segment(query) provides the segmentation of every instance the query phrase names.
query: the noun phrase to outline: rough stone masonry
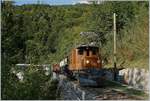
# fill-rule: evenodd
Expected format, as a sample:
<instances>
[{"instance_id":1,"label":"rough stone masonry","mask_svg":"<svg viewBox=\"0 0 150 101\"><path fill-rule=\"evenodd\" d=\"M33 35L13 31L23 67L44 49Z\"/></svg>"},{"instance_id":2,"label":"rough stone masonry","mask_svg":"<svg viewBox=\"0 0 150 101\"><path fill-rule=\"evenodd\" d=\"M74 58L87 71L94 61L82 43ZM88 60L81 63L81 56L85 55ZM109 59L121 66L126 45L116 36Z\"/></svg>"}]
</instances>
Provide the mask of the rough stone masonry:
<instances>
[{"instance_id":1,"label":"rough stone masonry","mask_svg":"<svg viewBox=\"0 0 150 101\"><path fill-rule=\"evenodd\" d=\"M125 68L127 69L123 69L119 71L119 75L117 75L123 78L123 82L122 80L121 83L124 83L133 87L139 89L146 91L150 90L149 89L149 85L148 87L149 83L149 78L150 74L149 76L149 71L145 69L131 68Z\"/></svg>"}]
</instances>

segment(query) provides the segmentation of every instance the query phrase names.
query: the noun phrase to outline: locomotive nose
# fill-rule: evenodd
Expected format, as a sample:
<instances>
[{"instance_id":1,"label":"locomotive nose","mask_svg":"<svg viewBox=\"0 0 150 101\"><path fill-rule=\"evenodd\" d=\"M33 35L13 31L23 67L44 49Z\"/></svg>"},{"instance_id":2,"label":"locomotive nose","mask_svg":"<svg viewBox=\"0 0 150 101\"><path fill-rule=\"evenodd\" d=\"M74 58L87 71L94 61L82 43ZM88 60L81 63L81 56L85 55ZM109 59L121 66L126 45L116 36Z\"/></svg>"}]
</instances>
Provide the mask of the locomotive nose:
<instances>
[{"instance_id":1,"label":"locomotive nose","mask_svg":"<svg viewBox=\"0 0 150 101\"><path fill-rule=\"evenodd\" d=\"M101 62L96 58L86 58L82 61L84 61L84 65L82 66L87 67L98 67L98 64Z\"/></svg>"}]
</instances>

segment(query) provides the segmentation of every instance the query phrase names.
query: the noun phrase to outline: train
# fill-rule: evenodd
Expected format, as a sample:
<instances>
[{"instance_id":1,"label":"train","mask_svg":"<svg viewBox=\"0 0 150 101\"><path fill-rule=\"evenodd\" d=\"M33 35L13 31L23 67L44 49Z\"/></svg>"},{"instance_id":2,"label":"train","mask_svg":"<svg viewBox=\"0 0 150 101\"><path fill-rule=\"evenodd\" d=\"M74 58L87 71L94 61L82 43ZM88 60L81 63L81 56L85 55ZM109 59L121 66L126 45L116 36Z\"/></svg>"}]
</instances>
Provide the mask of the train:
<instances>
[{"instance_id":1,"label":"train","mask_svg":"<svg viewBox=\"0 0 150 101\"><path fill-rule=\"evenodd\" d=\"M102 62L101 55L99 51L99 47L91 45L79 45L71 50L70 55L65 58L58 64L53 66L53 72L61 73L65 75L69 78L77 80L81 86L101 86L103 85L103 81L105 77L105 74L102 67Z\"/></svg>"}]
</instances>

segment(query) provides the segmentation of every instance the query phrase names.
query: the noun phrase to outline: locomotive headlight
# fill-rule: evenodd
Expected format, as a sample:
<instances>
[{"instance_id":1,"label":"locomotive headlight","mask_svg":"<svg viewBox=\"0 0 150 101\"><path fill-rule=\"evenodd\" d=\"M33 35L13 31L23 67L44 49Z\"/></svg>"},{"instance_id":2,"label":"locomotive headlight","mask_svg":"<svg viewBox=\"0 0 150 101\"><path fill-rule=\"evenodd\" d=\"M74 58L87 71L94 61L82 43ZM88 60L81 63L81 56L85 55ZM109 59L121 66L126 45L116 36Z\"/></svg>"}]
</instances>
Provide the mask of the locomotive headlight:
<instances>
[{"instance_id":1,"label":"locomotive headlight","mask_svg":"<svg viewBox=\"0 0 150 101\"><path fill-rule=\"evenodd\" d=\"M87 60L86 63L89 64L89 60Z\"/></svg>"},{"instance_id":2,"label":"locomotive headlight","mask_svg":"<svg viewBox=\"0 0 150 101\"><path fill-rule=\"evenodd\" d=\"M100 60L97 60L97 63L100 63Z\"/></svg>"}]
</instances>

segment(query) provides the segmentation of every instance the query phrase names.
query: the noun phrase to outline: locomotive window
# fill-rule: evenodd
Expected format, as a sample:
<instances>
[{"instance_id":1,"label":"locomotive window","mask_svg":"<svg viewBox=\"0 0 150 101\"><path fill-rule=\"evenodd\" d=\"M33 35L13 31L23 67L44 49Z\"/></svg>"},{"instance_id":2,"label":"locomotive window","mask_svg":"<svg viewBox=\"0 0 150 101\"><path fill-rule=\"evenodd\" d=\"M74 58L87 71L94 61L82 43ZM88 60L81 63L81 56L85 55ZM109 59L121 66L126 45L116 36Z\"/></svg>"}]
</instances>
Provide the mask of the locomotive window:
<instances>
[{"instance_id":1,"label":"locomotive window","mask_svg":"<svg viewBox=\"0 0 150 101\"><path fill-rule=\"evenodd\" d=\"M87 50L87 56L89 56L89 50Z\"/></svg>"},{"instance_id":2,"label":"locomotive window","mask_svg":"<svg viewBox=\"0 0 150 101\"><path fill-rule=\"evenodd\" d=\"M98 51L98 49L94 48L92 50L92 55L96 55Z\"/></svg>"},{"instance_id":3,"label":"locomotive window","mask_svg":"<svg viewBox=\"0 0 150 101\"><path fill-rule=\"evenodd\" d=\"M83 55L83 50L81 49L79 49L78 52L79 55Z\"/></svg>"},{"instance_id":4,"label":"locomotive window","mask_svg":"<svg viewBox=\"0 0 150 101\"><path fill-rule=\"evenodd\" d=\"M96 55L96 51L97 53L96 49L93 49L92 52L93 55Z\"/></svg>"}]
</instances>

